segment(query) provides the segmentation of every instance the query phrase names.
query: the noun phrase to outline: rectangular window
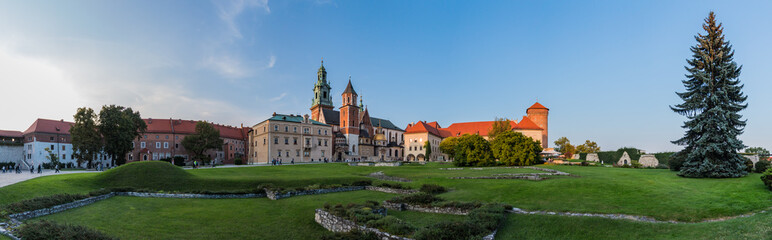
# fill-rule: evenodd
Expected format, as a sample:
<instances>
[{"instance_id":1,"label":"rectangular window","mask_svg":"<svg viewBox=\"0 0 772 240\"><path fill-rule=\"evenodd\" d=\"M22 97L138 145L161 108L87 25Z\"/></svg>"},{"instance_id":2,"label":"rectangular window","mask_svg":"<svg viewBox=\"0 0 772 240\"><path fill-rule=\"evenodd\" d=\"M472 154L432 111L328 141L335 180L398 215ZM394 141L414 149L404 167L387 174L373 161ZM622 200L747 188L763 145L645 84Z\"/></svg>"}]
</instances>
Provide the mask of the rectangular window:
<instances>
[{"instance_id":1,"label":"rectangular window","mask_svg":"<svg viewBox=\"0 0 772 240\"><path fill-rule=\"evenodd\" d=\"M54 141L54 137L50 137L50 141Z\"/></svg>"},{"instance_id":2,"label":"rectangular window","mask_svg":"<svg viewBox=\"0 0 772 240\"><path fill-rule=\"evenodd\" d=\"M62 154L62 160L66 160L67 159L66 154Z\"/></svg>"},{"instance_id":3,"label":"rectangular window","mask_svg":"<svg viewBox=\"0 0 772 240\"><path fill-rule=\"evenodd\" d=\"M51 151L55 150L53 143L52 146L51 144L49 150L53 150Z\"/></svg>"},{"instance_id":4,"label":"rectangular window","mask_svg":"<svg viewBox=\"0 0 772 240\"><path fill-rule=\"evenodd\" d=\"M132 142L132 148L135 148L135 142Z\"/></svg>"},{"instance_id":5,"label":"rectangular window","mask_svg":"<svg viewBox=\"0 0 772 240\"><path fill-rule=\"evenodd\" d=\"M324 140L324 146L328 146L328 140Z\"/></svg>"},{"instance_id":6,"label":"rectangular window","mask_svg":"<svg viewBox=\"0 0 772 240\"><path fill-rule=\"evenodd\" d=\"M286 157L289 157L290 156L290 152L288 151L286 151L285 154Z\"/></svg>"},{"instance_id":7,"label":"rectangular window","mask_svg":"<svg viewBox=\"0 0 772 240\"><path fill-rule=\"evenodd\" d=\"M293 132L296 133L297 133L297 127L293 127Z\"/></svg>"},{"instance_id":8,"label":"rectangular window","mask_svg":"<svg viewBox=\"0 0 772 240\"><path fill-rule=\"evenodd\" d=\"M178 149L179 148L179 144L175 144L175 149Z\"/></svg>"},{"instance_id":9,"label":"rectangular window","mask_svg":"<svg viewBox=\"0 0 772 240\"><path fill-rule=\"evenodd\" d=\"M146 148L146 141L145 143L144 141L140 143L141 148Z\"/></svg>"},{"instance_id":10,"label":"rectangular window","mask_svg":"<svg viewBox=\"0 0 772 240\"><path fill-rule=\"evenodd\" d=\"M278 150L278 155L280 158L281 154L281 150Z\"/></svg>"},{"instance_id":11,"label":"rectangular window","mask_svg":"<svg viewBox=\"0 0 772 240\"><path fill-rule=\"evenodd\" d=\"M233 145L230 145L230 150L233 150Z\"/></svg>"},{"instance_id":12,"label":"rectangular window","mask_svg":"<svg viewBox=\"0 0 772 240\"><path fill-rule=\"evenodd\" d=\"M318 142L317 146L321 146L322 145L322 141L320 140L318 140Z\"/></svg>"},{"instance_id":13,"label":"rectangular window","mask_svg":"<svg viewBox=\"0 0 772 240\"><path fill-rule=\"evenodd\" d=\"M287 137L286 136L284 140L286 141L284 141L286 146L287 145L289 144L289 138Z\"/></svg>"},{"instance_id":14,"label":"rectangular window","mask_svg":"<svg viewBox=\"0 0 772 240\"><path fill-rule=\"evenodd\" d=\"M161 147L161 142L156 142L156 148L160 149Z\"/></svg>"},{"instance_id":15,"label":"rectangular window","mask_svg":"<svg viewBox=\"0 0 772 240\"><path fill-rule=\"evenodd\" d=\"M304 128L304 134L309 134L310 133L310 129L308 128Z\"/></svg>"},{"instance_id":16,"label":"rectangular window","mask_svg":"<svg viewBox=\"0 0 772 240\"><path fill-rule=\"evenodd\" d=\"M321 129L318 129L318 135L321 135Z\"/></svg>"},{"instance_id":17,"label":"rectangular window","mask_svg":"<svg viewBox=\"0 0 772 240\"><path fill-rule=\"evenodd\" d=\"M298 144L298 138L293 138L293 144L296 145Z\"/></svg>"},{"instance_id":18,"label":"rectangular window","mask_svg":"<svg viewBox=\"0 0 772 240\"><path fill-rule=\"evenodd\" d=\"M274 125L274 131L278 131L278 125Z\"/></svg>"},{"instance_id":19,"label":"rectangular window","mask_svg":"<svg viewBox=\"0 0 772 240\"><path fill-rule=\"evenodd\" d=\"M300 155L300 150L296 150L296 156L299 157Z\"/></svg>"},{"instance_id":20,"label":"rectangular window","mask_svg":"<svg viewBox=\"0 0 772 240\"><path fill-rule=\"evenodd\" d=\"M310 145L310 138L306 138L306 143L305 143L307 147Z\"/></svg>"},{"instance_id":21,"label":"rectangular window","mask_svg":"<svg viewBox=\"0 0 772 240\"><path fill-rule=\"evenodd\" d=\"M274 144L278 144L279 139L280 138L276 137L274 139Z\"/></svg>"},{"instance_id":22,"label":"rectangular window","mask_svg":"<svg viewBox=\"0 0 772 240\"><path fill-rule=\"evenodd\" d=\"M304 155L305 157L309 157L310 156L310 152L306 151L304 151Z\"/></svg>"},{"instance_id":23,"label":"rectangular window","mask_svg":"<svg viewBox=\"0 0 772 240\"><path fill-rule=\"evenodd\" d=\"M169 147L169 143L168 142L164 142L163 144L165 149L168 149Z\"/></svg>"},{"instance_id":24,"label":"rectangular window","mask_svg":"<svg viewBox=\"0 0 772 240\"><path fill-rule=\"evenodd\" d=\"M323 149L321 152L321 157L325 157L325 152Z\"/></svg>"},{"instance_id":25,"label":"rectangular window","mask_svg":"<svg viewBox=\"0 0 772 240\"><path fill-rule=\"evenodd\" d=\"M324 132L325 135L328 135L328 131L326 129Z\"/></svg>"}]
</instances>

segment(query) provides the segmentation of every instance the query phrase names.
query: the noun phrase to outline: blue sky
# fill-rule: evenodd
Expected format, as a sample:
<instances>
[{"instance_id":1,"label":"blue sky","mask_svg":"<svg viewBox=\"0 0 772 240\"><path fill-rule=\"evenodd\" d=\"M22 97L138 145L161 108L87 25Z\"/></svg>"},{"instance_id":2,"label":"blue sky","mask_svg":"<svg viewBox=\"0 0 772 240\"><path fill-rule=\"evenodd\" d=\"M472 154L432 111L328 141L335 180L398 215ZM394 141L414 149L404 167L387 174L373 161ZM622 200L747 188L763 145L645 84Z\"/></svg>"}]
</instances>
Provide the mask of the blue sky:
<instances>
[{"instance_id":1,"label":"blue sky","mask_svg":"<svg viewBox=\"0 0 772 240\"><path fill-rule=\"evenodd\" d=\"M143 117L197 119L247 127L266 119L272 112L308 114L319 60L324 57L336 104L349 76L373 116L388 118L401 127L418 120L439 121L444 127L455 122L491 120L496 117L519 119L536 100L550 108L550 142L564 135L577 145L587 139L598 142L604 151L631 145L651 152L681 149L668 141L681 137L683 118L667 108L680 101L673 92L683 91L684 65L704 18L712 9L725 27L725 33L736 49L735 60L743 66L742 80L750 107L741 113L748 119L747 132L740 137L747 145L772 148L769 138L772 97L764 92L772 86L769 47L772 2L764 1L267 1L4 1L0 3L0 80L5 100L1 106L0 129L25 130L37 117L70 120L78 106L97 108L105 104L119 104L139 110Z\"/></svg>"}]
</instances>

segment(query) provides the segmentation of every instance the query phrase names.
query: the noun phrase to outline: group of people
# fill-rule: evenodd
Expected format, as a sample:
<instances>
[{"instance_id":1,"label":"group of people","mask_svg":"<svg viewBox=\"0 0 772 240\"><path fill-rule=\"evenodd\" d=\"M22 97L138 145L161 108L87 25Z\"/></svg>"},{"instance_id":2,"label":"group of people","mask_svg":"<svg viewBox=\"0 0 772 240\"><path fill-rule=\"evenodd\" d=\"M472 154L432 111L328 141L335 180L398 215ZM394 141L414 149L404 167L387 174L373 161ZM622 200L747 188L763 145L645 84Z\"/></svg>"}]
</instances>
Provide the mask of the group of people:
<instances>
[{"instance_id":1,"label":"group of people","mask_svg":"<svg viewBox=\"0 0 772 240\"><path fill-rule=\"evenodd\" d=\"M273 166L279 165L283 165L283 159L272 159L271 161L271 165L275 165ZM330 161L326 158L322 159L318 159L317 162L322 162L327 163ZM295 162L293 157L290 161L290 164L294 164ZM312 162L316 161L312 158L311 161Z\"/></svg>"},{"instance_id":2,"label":"group of people","mask_svg":"<svg viewBox=\"0 0 772 240\"><path fill-rule=\"evenodd\" d=\"M14 166L16 167L3 166L2 169L2 173L13 172L19 174L23 171L21 171L21 167L18 165ZM37 172L38 174L42 174L42 165L38 165L37 168ZM34 174L35 172L35 167L31 167L29 170L31 174ZM56 172L59 172L59 168L60 167L56 166Z\"/></svg>"}]
</instances>

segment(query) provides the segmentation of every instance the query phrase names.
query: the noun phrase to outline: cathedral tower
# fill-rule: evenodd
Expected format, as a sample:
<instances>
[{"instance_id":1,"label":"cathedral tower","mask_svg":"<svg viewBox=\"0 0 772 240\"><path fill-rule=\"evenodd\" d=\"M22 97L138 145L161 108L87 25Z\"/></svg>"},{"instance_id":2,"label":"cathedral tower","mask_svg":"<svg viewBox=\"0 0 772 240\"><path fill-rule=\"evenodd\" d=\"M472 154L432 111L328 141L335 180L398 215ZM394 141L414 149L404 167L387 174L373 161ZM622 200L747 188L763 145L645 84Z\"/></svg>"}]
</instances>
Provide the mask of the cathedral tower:
<instances>
[{"instance_id":1,"label":"cathedral tower","mask_svg":"<svg viewBox=\"0 0 772 240\"><path fill-rule=\"evenodd\" d=\"M540 139L543 148L548 148L548 119L549 109L537 102L527 109L526 114L527 112L527 117L543 129L542 132L542 139Z\"/></svg>"},{"instance_id":2,"label":"cathedral tower","mask_svg":"<svg viewBox=\"0 0 772 240\"><path fill-rule=\"evenodd\" d=\"M317 73L317 81L314 87L314 97L312 101L312 106L310 109L312 113L312 119L318 121L322 113L323 109L333 109L334 107L331 99L331 88L327 79L327 73L322 61L321 65Z\"/></svg>"},{"instance_id":3,"label":"cathedral tower","mask_svg":"<svg viewBox=\"0 0 772 240\"><path fill-rule=\"evenodd\" d=\"M356 104L357 95L352 86L350 76L348 84L342 95L342 105L340 108L340 131L347 139L349 146L349 155L358 155L359 121L359 108Z\"/></svg>"}]
</instances>

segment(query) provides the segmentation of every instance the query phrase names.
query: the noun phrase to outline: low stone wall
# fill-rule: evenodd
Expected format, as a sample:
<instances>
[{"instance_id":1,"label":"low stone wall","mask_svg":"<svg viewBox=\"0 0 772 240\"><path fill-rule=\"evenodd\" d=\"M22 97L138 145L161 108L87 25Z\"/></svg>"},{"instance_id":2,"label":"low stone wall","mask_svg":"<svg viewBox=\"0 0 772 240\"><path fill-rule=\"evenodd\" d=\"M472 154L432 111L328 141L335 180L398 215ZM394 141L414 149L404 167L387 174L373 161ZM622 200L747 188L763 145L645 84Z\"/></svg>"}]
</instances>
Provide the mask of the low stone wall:
<instances>
[{"instance_id":1,"label":"low stone wall","mask_svg":"<svg viewBox=\"0 0 772 240\"><path fill-rule=\"evenodd\" d=\"M382 180L391 181L406 182L410 182L410 180L405 178L396 177L390 176L385 175L383 172L379 171L380 172L375 172L368 175L370 177L371 177Z\"/></svg>"},{"instance_id":2,"label":"low stone wall","mask_svg":"<svg viewBox=\"0 0 772 240\"><path fill-rule=\"evenodd\" d=\"M387 193L402 194L411 194L419 192L418 190L412 189L397 189L384 187L366 186L365 189L367 190L383 192Z\"/></svg>"},{"instance_id":3,"label":"low stone wall","mask_svg":"<svg viewBox=\"0 0 772 240\"><path fill-rule=\"evenodd\" d=\"M458 215L467 215L469 212L469 210L465 210L453 208L429 207L408 204L406 203L393 203L389 201L384 201L383 206L390 209L401 211L405 211L405 210L422 212L433 213L447 214Z\"/></svg>"},{"instance_id":4,"label":"low stone wall","mask_svg":"<svg viewBox=\"0 0 772 240\"><path fill-rule=\"evenodd\" d=\"M358 229L362 231L367 231L372 232L379 236L382 240L413 240L409 238L401 237L384 232L374 228L369 228L361 225L357 225L356 223L334 215L321 209L316 209L315 216L315 221L322 226L330 231L335 232L348 232L354 229Z\"/></svg>"},{"instance_id":5,"label":"low stone wall","mask_svg":"<svg viewBox=\"0 0 772 240\"><path fill-rule=\"evenodd\" d=\"M537 181L544 180L538 175L515 175L513 176L491 176L471 177L451 177L448 179L521 179Z\"/></svg>"},{"instance_id":6,"label":"low stone wall","mask_svg":"<svg viewBox=\"0 0 772 240\"><path fill-rule=\"evenodd\" d=\"M18 213L9 215L9 218L21 221L60 212L70 209L84 206L102 200L115 196L114 192L102 195L79 200L72 202L54 206L53 207Z\"/></svg>"},{"instance_id":7,"label":"low stone wall","mask_svg":"<svg viewBox=\"0 0 772 240\"><path fill-rule=\"evenodd\" d=\"M263 198L267 196L267 193L235 194L184 194L162 193L157 193L135 192L118 192L114 195L123 196L145 197L164 198L188 198L211 199L226 199L249 198Z\"/></svg>"},{"instance_id":8,"label":"low stone wall","mask_svg":"<svg viewBox=\"0 0 772 240\"><path fill-rule=\"evenodd\" d=\"M465 168L439 168L439 170L462 170Z\"/></svg>"},{"instance_id":9,"label":"low stone wall","mask_svg":"<svg viewBox=\"0 0 772 240\"><path fill-rule=\"evenodd\" d=\"M376 166L395 167L402 166L403 162L352 162L347 164L350 166Z\"/></svg>"},{"instance_id":10,"label":"low stone wall","mask_svg":"<svg viewBox=\"0 0 772 240\"><path fill-rule=\"evenodd\" d=\"M297 191L292 191L284 193L277 192L271 191L266 189L266 193L268 198L272 200L276 200L289 197L307 195L324 194L329 193L351 191L364 190L366 186L347 186L349 187L344 187L325 189L320 189Z\"/></svg>"}]
</instances>

